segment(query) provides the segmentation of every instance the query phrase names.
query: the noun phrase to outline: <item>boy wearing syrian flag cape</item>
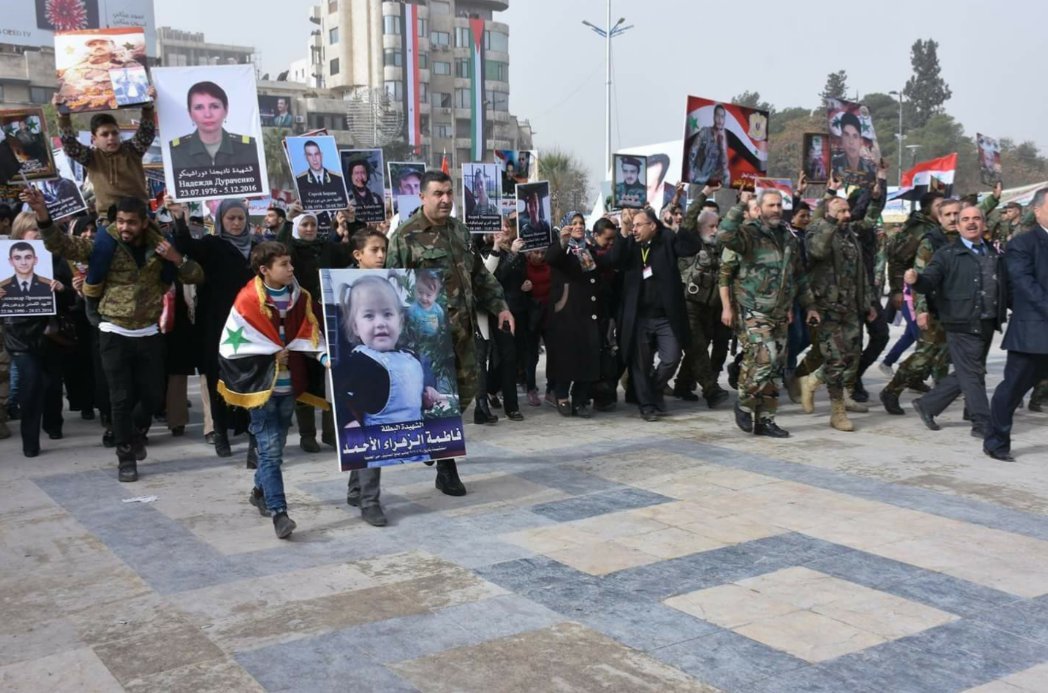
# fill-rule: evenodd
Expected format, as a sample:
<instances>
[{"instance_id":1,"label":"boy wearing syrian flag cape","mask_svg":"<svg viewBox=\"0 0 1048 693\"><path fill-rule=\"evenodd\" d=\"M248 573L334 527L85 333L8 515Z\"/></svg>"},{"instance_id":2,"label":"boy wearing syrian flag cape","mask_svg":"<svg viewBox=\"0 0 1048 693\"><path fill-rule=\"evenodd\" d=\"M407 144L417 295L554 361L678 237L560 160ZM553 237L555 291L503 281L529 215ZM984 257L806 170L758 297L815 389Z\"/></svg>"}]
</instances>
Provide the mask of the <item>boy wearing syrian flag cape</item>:
<instances>
[{"instance_id":1,"label":"boy wearing syrian flag cape","mask_svg":"<svg viewBox=\"0 0 1048 693\"><path fill-rule=\"evenodd\" d=\"M258 463L249 502L264 516L272 515L275 532L280 539L288 538L297 525L288 516L281 469L282 455L296 400L324 409L330 405L307 391L306 358L315 358L326 367L330 367L325 344L309 293L297 284L288 248L279 242L266 241L254 247L249 260L257 275L240 290L224 326L219 347L219 379L217 390L228 404L249 409L250 431L257 440Z\"/></svg>"}]
</instances>

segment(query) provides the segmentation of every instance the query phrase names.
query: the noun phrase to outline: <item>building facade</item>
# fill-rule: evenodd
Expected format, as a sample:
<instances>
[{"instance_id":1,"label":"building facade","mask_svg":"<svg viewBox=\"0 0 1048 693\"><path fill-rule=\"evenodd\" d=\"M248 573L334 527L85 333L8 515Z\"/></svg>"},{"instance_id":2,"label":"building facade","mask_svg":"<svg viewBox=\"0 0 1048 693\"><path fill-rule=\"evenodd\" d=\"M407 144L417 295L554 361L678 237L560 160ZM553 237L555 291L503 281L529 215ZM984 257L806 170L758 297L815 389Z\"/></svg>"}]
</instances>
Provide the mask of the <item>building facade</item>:
<instances>
[{"instance_id":1,"label":"building facade","mask_svg":"<svg viewBox=\"0 0 1048 693\"><path fill-rule=\"evenodd\" d=\"M168 27L158 27L157 32L157 52L161 65L170 67L239 64L256 64L256 55L254 47L206 42L203 32L189 32Z\"/></svg>"},{"instance_id":2,"label":"building facade","mask_svg":"<svg viewBox=\"0 0 1048 693\"><path fill-rule=\"evenodd\" d=\"M0 104L7 106L42 106L50 103L57 88L54 47L29 47L6 44L0 44Z\"/></svg>"},{"instance_id":3,"label":"building facade","mask_svg":"<svg viewBox=\"0 0 1048 693\"><path fill-rule=\"evenodd\" d=\"M376 0L330 0L313 7L310 20L317 27L310 38L309 53L311 86L343 94L347 101L366 90L371 98L384 93L386 106L403 111L407 75L415 66L405 64L404 43L409 31L415 34L419 78L420 126L423 158L432 166L438 166L445 151L456 171L461 163L469 162L472 129L470 55L470 17L484 20L484 160L493 160L495 149L532 149L531 126L515 118L509 111L510 80L509 25L495 20L495 13L509 9L509 0L417 0L417 26L404 27L403 2ZM301 64L295 64L291 70L301 75Z\"/></svg>"}]
</instances>

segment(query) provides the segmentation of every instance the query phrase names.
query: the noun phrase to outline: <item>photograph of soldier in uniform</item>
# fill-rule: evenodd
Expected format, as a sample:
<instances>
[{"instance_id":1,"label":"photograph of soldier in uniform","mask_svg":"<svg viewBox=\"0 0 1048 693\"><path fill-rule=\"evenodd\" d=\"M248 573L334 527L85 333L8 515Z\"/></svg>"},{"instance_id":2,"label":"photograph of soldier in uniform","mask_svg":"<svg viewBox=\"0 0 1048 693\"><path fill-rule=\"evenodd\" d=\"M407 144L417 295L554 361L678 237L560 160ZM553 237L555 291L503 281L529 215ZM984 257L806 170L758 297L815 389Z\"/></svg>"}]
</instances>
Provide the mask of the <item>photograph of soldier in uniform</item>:
<instances>
[{"instance_id":1,"label":"photograph of soldier in uniform","mask_svg":"<svg viewBox=\"0 0 1048 693\"><path fill-rule=\"evenodd\" d=\"M828 136L820 133L806 133L803 138L803 144L802 149L804 158L802 168L809 183L814 184L823 184L827 181L830 161Z\"/></svg>"},{"instance_id":2,"label":"photograph of soldier in uniform","mask_svg":"<svg viewBox=\"0 0 1048 693\"><path fill-rule=\"evenodd\" d=\"M148 77L145 67L141 65L135 65L110 69L110 77L117 105L121 107L138 105L150 102L148 91L149 84Z\"/></svg>"},{"instance_id":3,"label":"photograph of soldier in uniform","mask_svg":"<svg viewBox=\"0 0 1048 693\"><path fill-rule=\"evenodd\" d=\"M369 223L385 221L385 192L383 154L381 149L370 149L368 150L340 150L343 176L348 183L347 187L350 197L350 202L354 206L357 220Z\"/></svg>"},{"instance_id":4,"label":"photograph of soldier in uniform","mask_svg":"<svg viewBox=\"0 0 1048 693\"><path fill-rule=\"evenodd\" d=\"M765 175L768 161L768 112L735 104L719 102L704 97L688 96L686 102L686 120L683 145L682 182L703 185L721 184L727 187L752 190L752 178Z\"/></svg>"},{"instance_id":5,"label":"photograph of soldier in uniform","mask_svg":"<svg viewBox=\"0 0 1048 693\"><path fill-rule=\"evenodd\" d=\"M340 172L341 164L336 142L332 136L315 136L311 137L289 137L285 139L286 150L303 210L321 210L344 209L348 206L348 198L344 180Z\"/></svg>"},{"instance_id":6,"label":"photograph of soldier in uniform","mask_svg":"<svg viewBox=\"0 0 1048 693\"><path fill-rule=\"evenodd\" d=\"M421 162L389 162L388 167L388 173L394 205L394 211L400 211L399 197L419 197L421 193L421 178L425 170L425 164ZM401 219L406 218L402 213Z\"/></svg>"},{"instance_id":7,"label":"photograph of soldier in uniform","mask_svg":"<svg viewBox=\"0 0 1048 693\"><path fill-rule=\"evenodd\" d=\"M36 108L0 109L0 126L6 143L20 167L20 173L30 179L54 177L56 171L52 156L52 150L47 138L45 120L42 109Z\"/></svg>"},{"instance_id":8,"label":"photograph of soldier in uniform","mask_svg":"<svg viewBox=\"0 0 1048 693\"><path fill-rule=\"evenodd\" d=\"M538 160L537 153L533 150L495 150L495 161L502 174L502 193L505 198L512 198L515 193L515 185L536 181L538 174Z\"/></svg>"},{"instance_id":9,"label":"photograph of soldier in uniform","mask_svg":"<svg viewBox=\"0 0 1048 693\"><path fill-rule=\"evenodd\" d=\"M0 244L0 253L7 258L6 266L0 267L0 316L7 317L33 315L53 315L55 311L53 280L47 276L53 274L51 255L44 247L43 240L2 240ZM7 273L9 267L11 274Z\"/></svg>"},{"instance_id":10,"label":"photograph of soldier in uniform","mask_svg":"<svg viewBox=\"0 0 1048 693\"><path fill-rule=\"evenodd\" d=\"M868 188L873 188L880 155L872 120L867 109L864 105L839 99L826 99L829 125L831 157L830 175L847 185Z\"/></svg>"},{"instance_id":11,"label":"photograph of soldier in uniform","mask_svg":"<svg viewBox=\"0 0 1048 693\"><path fill-rule=\"evenodd\" d=\"M153 73L160 133L186 133L163 141L165 170L168 189L177 201L252 196L266 194L268 181L262 144L254 68L250 65L154 68Z\"/></svg>"},{"instance_id":12,"label":"photograph of soldier in uniform","mask_svg":"<svg viewBox=\"0 0 1048 693\"><path fill-rule=\"evenodd\" d=\"M465 211L464 223L472 232L493 233L501 230L502 222L500 208L499 209L501 175L496 164L490 163L470 163L462 165L463 195L463 204Z\"/></svg>"},{"instance_id":13,"label":"photograph of soldier in uniform","mask_svg":"<svg viewBox=\"0 0 1048 693\"><path fill-rule=\"evenodd\" d=\"M518 185L516 193L517 203L517 215L516 219L518 237L524 241L523 251L545 249L552 242L552 234L550 222L551 214L551 203L549 183L545 181L527 184Z\"/></svg>"},{"instance_id":14,"label":"photograph of soldier in uniform","mask_svg":"<svg viewBox=\"0 0 1048 693\"><path fill-rule=\"evenodd\" d=\"M977 133L977 140L981 183L991 186L996 185L1001 179L1001 158L999 140Z\"/></svg>"},{"instance_id":15,"label":"photograph of soldier in uniform","mask_svg":"<svg viewBox=\"0 0 1048 693\"><path fill-rule=\"evenodd\" d=\"M615 154L613 158L613 196L612 207L617 208L629 208L638 209L646 206L648 193L646 180L647 170L647 158L642 156Z\"/></svg>"},{"instance_id":16,"label":"photograph of soldier in uniform","mask_svg":"<svg viewBox=\"0 0 1048 693\"><path fill-rule=\"evenodd\" d=\"M55 37L55 59L58 82L58 97L71 112L110 110L137 102L121 103L116 96L111 71L115 69L144 69L146 56L144 28L125 27L113 29L94 29L57 33ZM148 85L140 91L143 99Z\"/></svg>"}]
</instances>

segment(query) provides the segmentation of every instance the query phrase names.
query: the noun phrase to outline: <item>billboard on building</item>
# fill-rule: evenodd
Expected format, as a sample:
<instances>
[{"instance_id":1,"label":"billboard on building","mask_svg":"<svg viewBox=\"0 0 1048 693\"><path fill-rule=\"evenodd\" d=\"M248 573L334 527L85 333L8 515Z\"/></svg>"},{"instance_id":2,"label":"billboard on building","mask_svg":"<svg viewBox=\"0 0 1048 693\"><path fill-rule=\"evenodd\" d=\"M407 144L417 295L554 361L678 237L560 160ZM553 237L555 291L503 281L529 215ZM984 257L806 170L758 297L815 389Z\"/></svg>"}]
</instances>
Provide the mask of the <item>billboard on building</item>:
<instances>
[{"instance_id":1,"label":"billboard on building","mask_svg":"<svg viewBox=\"0 0 1048 693\"><path fill-rule=\"evenodd\" d=\"M146 53L150 57L156 57L156 38L153 0L20 0L6 3L0 25L0 43L37 47L53 45L55 32L105 28L141 27L145 30Z\"/></svg>"}]
</instances>

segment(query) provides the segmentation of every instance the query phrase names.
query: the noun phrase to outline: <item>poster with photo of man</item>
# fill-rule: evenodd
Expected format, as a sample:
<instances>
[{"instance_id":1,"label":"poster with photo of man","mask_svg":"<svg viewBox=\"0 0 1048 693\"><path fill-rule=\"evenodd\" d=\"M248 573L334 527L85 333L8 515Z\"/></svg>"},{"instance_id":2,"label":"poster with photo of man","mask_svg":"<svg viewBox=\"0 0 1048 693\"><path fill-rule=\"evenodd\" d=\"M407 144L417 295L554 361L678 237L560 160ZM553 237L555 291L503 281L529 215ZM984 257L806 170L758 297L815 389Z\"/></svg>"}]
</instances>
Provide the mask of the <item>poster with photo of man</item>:
<instances>
[{"instance_id":1,"label":"poster with photo of man","mask_svg":"<svg viewBox=\"0 0 1048 693\"><path fill-rule=\"evenodd\" d=\"M226 65L222 66L161 67L152 69L153 82L157 95L156 104L167 188L176 201L247 197L268 194L268 179L258 109L255 74L253 65Z\"/></svg>"},{"instance_id":2,"label":"poster with photo of man","mask_svg":"<svg viewBox=\"0 0 1048 693\"><path fill-rule=\"evenodd\" d=\"M806 133L803 137L802 151L803 155L802 168L809 183L821 185L827 183L830 167L830 155L829 136L824 133Z\"/></svg>"},{"instance_id":3,"label":"poster with photo of man","mask_svg":"<svg viewBox=\"0 0 1048 693\"><path fill-rule=\"evenodd\" d=\"M614 154L613 159L613 191L612 208L621 208L639 209L644 208L648 203L647 172L647 158L643 156L620 154Z\"/></svg>"},{"instance_id":4,"label":"poster with photo of man","mask_svg":"<svg viewBox=\"0 0 1048 693\"><path fill-rule=\"evenodd\" d=\"M124 69L145 71L146 50L144 29L132 27L105 29L93 29L55 33L54 38L56 71L58 82L58 96L71 113L104 110L114 110L123 105L117 98L111 71ZM142 89L141 98L148 98Z\"/></svg>"},{"instance_id":5,"label":"poster with photo of man","mask_svg":"<svg viewBox=\"0 0 1048 693\"><path fill-rule=\"evenodd\" d=\"M311 136L307 137L285 137L285 148L301 205L306 211L345 209L349 205L345 182L342 175L341 160L335 139L331 136Z\"/></svg>"},{"instance_id":6,"label":"poster with photo of man","mask_svg":"<svg viewBox=\"0 0 1048 693\"><path fill-rule=\"evenodd\" d=\"M294 124L291 102L291 98L287 96L259 95L258 100L260 117L262 126L284 129L291 129Z\"/></svg>"},{"instance_id":7,"label":"poster with photo of man","mask_svg":"<svg viewBox=\"0 0 1048 693\"><path fill-rule=\"evenodd\" d=\"M878 163L881 157L871 116L867 107L862 104L841 99L827 98L826 103L831 154L830 175L847 185L865 188L872 188L875 182Z\"/></svg>"},{"instance_id":8,"label":"poster with photo of man","mask_svg":"<svg viewBox=\"0 0 1048 693\"><path fill-rule=\"evenodd\" d=\"M394 212L399 213L402 221L407 215L400 213L400 198L409 196L419 197L421 193L421 178L427 167L423 162L388 162L388 177L391 188L392 198L394 205Z\"/></svg>"},{"instance_id":9,"label":"poster with photo of man","mask_svg":"<svg viewBox=\"0 0 1048 693\"><path fill-rule=\"evenodd\" d=\"M546 249L552 241L550 185L547 181L540 181L535 183L516 185L517 215L516 219L518 237L524 241L523 251Z\"/></svg>"},{"instance_id":10,"label":"poster with photo of man","mask_svg":"<svg viewBox=\"0 0 1048 693\"><path fill-rule=\"evenodd\" d=\"M495 150L495 160L502 176L502 189L504 198L513 198L516 191L516 185L538 181L538 158L536 150Z\"/></svg>"},{"instance_id":11,"label":"poster with photo of man","mask_svg":"<svg viewBox=\"0 0 1048 693\"><path fill-rule=\"evenodd\" d=\"M500 207L501 195L501 173L495 163L468 163L462 165L464 223L474 233L492 233L500 231L502 227L502 216Z\"/></svg>"},{"instance_id":12,"label":"poster with photo of man","mask_svg":"<svg viewBox=\"0 0 1048 693\"><path fill-rule=\"evenodd\" d=\"M10 179L18 182L23 175L29 180L55 177L56 173L55 165L52 157L52 147L47 135L45 118L42 109L33 107L0 110L0 128L3 134L3 142L10 155L5 157L11 165L17 164L17 170L10 171Z\"/></svg>"},{"instance_id":13,"label":"poster with photo of man","mask_svg":"<svg viewBox=\"0 0 1048 693\"><path fill-rule=\"evenodd\" d=\"M342 172L347 184L350 203L354 206L356 220L368 223L381 222L385 220L385 169L382 149L363 149L361 150L340 150Z\"/></svg>"},{"instance_id":14,"label":"poster with photo of man","mask_svg":"<svg viewBox=\"0 0 1048 693\"><path fill-rule=\"evenodd\" d=\"M466 452L453 345L442 270L403 270L321 269L320 274L325 336L329 355L335 429L338 433L339 468L343 471L463 456Z\"/></svg>"},{"instance_id":15,"label":"poster with photo of man","mask_svg":"<svg viewBox=\"0 0 1048 693\"><path fill-rule=\"evenodd\" d=\"M115 99L118 106L123 107L139 106L151 102L148 92L149 84L147 72L143 65L135 65L110 69L110 78Z\"/></svg>"},{"instance_id":16,"label":"poster with photo of man","mask_svg":"<svg viewBox=\"0 0 1048 693\"><path fill-rule=\"evenodd\" d=\"M42 240L0 240L0 255L5 259L0 264L0 317L54 315L56 311L54 292L52 288L53 262L51 253L46 249Z\"/></svg>"},{"instance_id":17,"label":"poster with photo of man","mask_svg":"<svg viewBox=\"0 0 1048 693\"><path fill-rule=\"evenodd\" d=\"M53 155L59 177L40 181L35 184L42 192L47 209L52 219L60 219L86 209L87 206L80 188L76 181L68 159L62 149L54 149Z\"/></svg>"},{"instance_id":18,"label":"poster with photo of man","mask_svg":"<svg viewBox=\"0 0 1048 693\"><path fill-rule=\"evenodd\" d=\"M683 182L704 185L721 185L738 189L753 190L753 177L766 175L768 156L768 112L729 103L724 103L701 97L687 96L682 178Z\"/></svg>"},{"instance_id":19,"label":"poster with photo of man","mask_svg":"<svg viewBox=\"0 0 1048 693\"><path fill-rule=\"evenodd\" d=\"M994 186L1001 181L1001 157L999 140L977 133L977 141L980 171L980 178L982 183L989 186Z\"/></svg>"}]
</instances>

